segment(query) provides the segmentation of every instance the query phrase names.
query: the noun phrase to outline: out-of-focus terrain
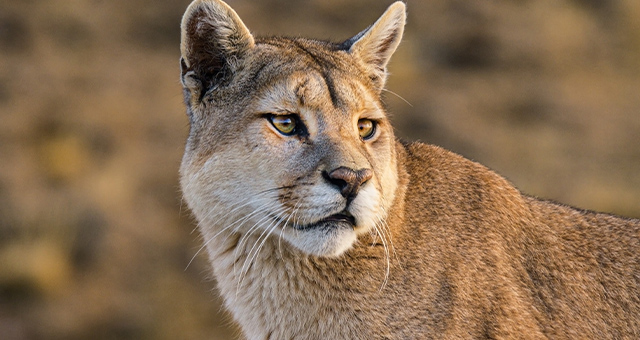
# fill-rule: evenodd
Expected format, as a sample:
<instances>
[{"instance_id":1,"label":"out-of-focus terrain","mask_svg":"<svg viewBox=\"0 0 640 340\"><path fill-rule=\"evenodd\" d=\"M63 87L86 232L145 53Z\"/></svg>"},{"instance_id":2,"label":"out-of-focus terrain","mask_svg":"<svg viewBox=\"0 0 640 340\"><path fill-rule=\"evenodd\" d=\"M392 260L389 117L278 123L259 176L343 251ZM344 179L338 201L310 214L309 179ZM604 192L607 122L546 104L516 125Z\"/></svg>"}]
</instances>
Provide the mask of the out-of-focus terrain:
<instances>
[{"instance_id":1,"label":"out-of-focus terrain","mask_svg":"<svg viewBox=\"0 0 640 340\"><path fill-rule=\"evenodd\" d=\"M179 80L179 20L189 1L114 0L20 1L0 1L0 339L230 339L236 334L217 297L203 253L188 264L202 245L187 208L181 203L177 173L187 128ZM485 164L507 177L526 193L590 209L640 217L640 2L636 0L524 0L518 1L408 0L409 14L405 37L390 66L387 102L400 137L437 144ZM228 0L250 28L258 34L282 34L344 40L374 22L390 1L282 0L256 1Z\"/></svg>"}]
</instances>

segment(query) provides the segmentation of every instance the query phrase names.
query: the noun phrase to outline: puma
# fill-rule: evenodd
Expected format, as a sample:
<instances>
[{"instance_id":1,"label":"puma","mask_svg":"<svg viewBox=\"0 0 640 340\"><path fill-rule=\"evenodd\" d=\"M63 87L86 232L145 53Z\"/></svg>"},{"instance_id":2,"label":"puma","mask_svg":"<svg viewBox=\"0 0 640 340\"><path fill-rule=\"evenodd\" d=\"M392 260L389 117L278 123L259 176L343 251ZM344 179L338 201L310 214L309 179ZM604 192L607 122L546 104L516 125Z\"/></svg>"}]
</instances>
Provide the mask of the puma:
<instances>
[{"instance_id":1,"label":"puma","mask_svg":"<svg viewBox=\"0 0 640 340\"><path fill-rule=\"evenodd\" d=\"M181 75L190 128L180 172L184 198L197 220L217 283L225 302L247 339L640 339L640 220L581 210L524 195L503 178L487 168L436 146L397 141L380 97L387 76L386 65L401 40L406 14L403 2L395 2L374 24L345 42L335 43L299 38L255 38L232 9L220 0L195 0L185 12L181 26Z\"/></svg>"}]
</instances>

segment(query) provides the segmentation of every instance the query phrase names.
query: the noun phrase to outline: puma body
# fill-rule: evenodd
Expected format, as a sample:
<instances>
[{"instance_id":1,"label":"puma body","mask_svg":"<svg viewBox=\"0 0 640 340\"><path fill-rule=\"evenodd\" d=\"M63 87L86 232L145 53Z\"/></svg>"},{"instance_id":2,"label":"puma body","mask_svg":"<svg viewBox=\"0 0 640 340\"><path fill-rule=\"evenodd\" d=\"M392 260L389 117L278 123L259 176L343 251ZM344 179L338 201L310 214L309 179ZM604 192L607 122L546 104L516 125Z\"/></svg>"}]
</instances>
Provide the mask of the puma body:
<instances>
[{"instance_id":1,"label":"puma body","mask_svg":"<svg viewBox=\"0 0 640 340\"><path fill-rule=\"evenodd\" d=\"M191 128L181 169L181 183L186 201L197 218L217 283L226 304L248 339L536 339L555 338L631 339L640 338L640 221L576 209L524 196L507 181L485 167L436 146L396 141L380 98L386 76L386 64L400 41L405 19L404 4L395 2L373 26L341 44L286 38L254 39L233 10L221 1L196 1L187 9L182 24L182 80Z\"/></svg>"}]
</instances>

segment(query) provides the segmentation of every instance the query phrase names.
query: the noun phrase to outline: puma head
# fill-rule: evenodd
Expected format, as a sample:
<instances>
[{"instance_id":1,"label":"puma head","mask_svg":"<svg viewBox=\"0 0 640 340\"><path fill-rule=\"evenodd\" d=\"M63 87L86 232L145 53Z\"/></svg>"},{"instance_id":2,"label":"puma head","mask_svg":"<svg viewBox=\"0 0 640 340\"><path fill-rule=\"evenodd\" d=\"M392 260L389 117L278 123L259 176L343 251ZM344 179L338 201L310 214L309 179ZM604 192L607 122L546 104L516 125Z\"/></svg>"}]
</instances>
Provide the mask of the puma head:
<instances>
[{"instance_id":1,"label":"puma head","mask_svg":"<svg viewBox=\"0 0 640 340\"><path fill-rule=\"evenodd\" d=\"M181 168L181 183L186 201L198 220L205 235L212 237L221 232L256 233L265 238L283 239L304 253L321 256L338 256L349 249L361 233L384 233L386 217L394 199L398 180L394 136L380 97L387 76L386 65L401 40L405 19L405 5L397 1L370 27L344 42L335 43L298 38L254 38L234 10L220 0L198 0L189 6L182 21L181 56L181 77L190 125L190 131Z\"/></svg>"}]
</instances>

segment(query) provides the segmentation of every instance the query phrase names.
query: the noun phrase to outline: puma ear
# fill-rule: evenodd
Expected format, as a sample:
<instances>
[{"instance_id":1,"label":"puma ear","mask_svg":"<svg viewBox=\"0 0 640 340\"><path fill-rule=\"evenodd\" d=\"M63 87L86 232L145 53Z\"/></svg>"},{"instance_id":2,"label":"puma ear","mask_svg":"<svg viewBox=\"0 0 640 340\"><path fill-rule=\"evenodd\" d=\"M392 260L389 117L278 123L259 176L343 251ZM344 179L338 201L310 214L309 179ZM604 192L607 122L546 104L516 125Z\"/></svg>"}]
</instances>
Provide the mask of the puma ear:
<instances>
[{"instance_id":1,"label":"puma ear","mask_svg":"<svg viewBox=\"0 0 640 340\"><path fill-rule=\"evenodd\" d=\"M391 56L395 51L401 40L406 20L406 12L405 3L398 1L391 5L379 19L372 25L352 38L343 43L343 48L357 57L364 63L371 78L377 85L379 89L383 88L387 75L386 66Z\"/></svg>"},{"instance_id":2,"label":"puma ear","mask_svg":"<svg viewBox=\"0 0 640 340\"><path fill-rule=\"evenodd\" d=\"M181 25L181 62L182 82L184 86L192 91L199 90L200 99L208 89L218 85L233 73L235 67L234 62L255 45L253 37L234 10L225 3L218 0L195 0L188 7L183 17Z\"/></svg>"}]
</instances>

